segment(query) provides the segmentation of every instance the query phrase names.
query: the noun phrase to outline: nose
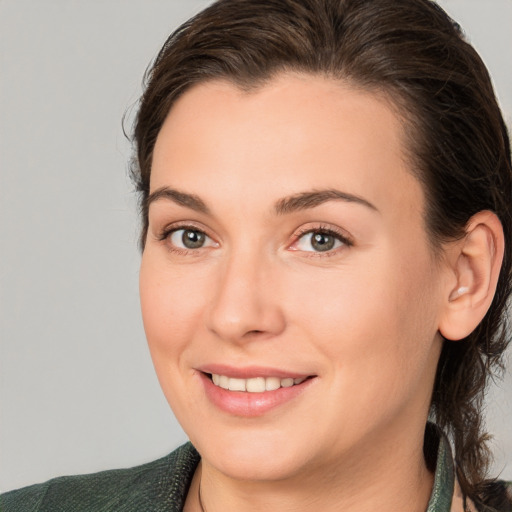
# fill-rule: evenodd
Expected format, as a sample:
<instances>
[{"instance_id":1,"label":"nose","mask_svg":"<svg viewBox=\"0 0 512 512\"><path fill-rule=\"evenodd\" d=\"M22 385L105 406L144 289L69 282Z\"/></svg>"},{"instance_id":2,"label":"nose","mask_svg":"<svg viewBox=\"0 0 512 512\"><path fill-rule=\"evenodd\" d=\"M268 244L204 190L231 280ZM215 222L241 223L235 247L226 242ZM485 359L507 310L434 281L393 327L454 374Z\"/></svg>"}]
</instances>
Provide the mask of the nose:
<instances>
[{"instance_id":1,"label":"nose","mask_svg":"<svg viewBox=\"0 0 512 512\"><path fill-rule=\"evenodd\" d=\"M216 282L217 287L207 315L207 326L217 337L235 343L244 343L252 339L267 339L279 334L285 329L285 318L276 293L276 275L270 262L265 262L262 258L249 255L245 252L244 254L233 255L225 262Z\"/></svg>"}]
</instances>

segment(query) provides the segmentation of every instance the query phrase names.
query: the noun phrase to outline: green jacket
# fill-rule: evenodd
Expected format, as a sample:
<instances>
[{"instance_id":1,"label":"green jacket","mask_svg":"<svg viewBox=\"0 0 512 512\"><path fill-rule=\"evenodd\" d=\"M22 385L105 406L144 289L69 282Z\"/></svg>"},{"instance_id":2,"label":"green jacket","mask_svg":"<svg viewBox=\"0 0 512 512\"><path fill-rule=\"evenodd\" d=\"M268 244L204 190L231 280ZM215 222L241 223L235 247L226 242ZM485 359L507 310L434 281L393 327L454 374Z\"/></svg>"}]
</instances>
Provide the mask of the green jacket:
<instances>
[{"instance_id":1,"label":"green jacket","mask_svg":"<svg viewBox=\"0 0 512 512\"><path fill-rule=\"evenodd\" d=\"M129 469L113 470L91 474L56 478L47 482L8 492L0 496L0 512L182 512L189 486L200 457L192 445L187 443L166 456L153 462ZM434 485L427 512L464 512L463 501L455 477L454 467L449 444L444 436L437 436L433 443L436 453ZM467 510L484 511L512 512L512 485L498 481L491 492L496 508L475 507L471 502L467 504Z\"/></svg>"}]
</instances>

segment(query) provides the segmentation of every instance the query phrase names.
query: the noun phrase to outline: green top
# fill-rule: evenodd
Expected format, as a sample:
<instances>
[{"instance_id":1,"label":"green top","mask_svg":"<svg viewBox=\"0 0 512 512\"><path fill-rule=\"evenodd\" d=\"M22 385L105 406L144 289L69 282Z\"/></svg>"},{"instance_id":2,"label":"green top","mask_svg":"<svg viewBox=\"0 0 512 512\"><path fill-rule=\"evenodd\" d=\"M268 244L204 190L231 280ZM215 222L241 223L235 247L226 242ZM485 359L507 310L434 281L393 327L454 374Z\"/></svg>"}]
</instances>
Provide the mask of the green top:
<instances>
[{"instance_id":1,"label":"green top","mask_svg":"<svg viewBox=\"0 0 512 512\"><path fill-rule=\"evenodd\" d=\"M165 457L149 463L129 469L113 470L86 475L59 477L43 483L8 492L0 496L0 512L182 512L189 487L196 467L201 458L191 443L186 443ZM436 450L434 485L426 512L463 512L462 497L458 496L458 486L455 478L453 461L449 444L445 437L437 434L430 445ZM498 504L500 494L502 503L494 509L486 508L487 511L512 512L512 485L497 481L491 494ZM469 503L468 510L485 510ZM427 437L439 430L432 428L427 428Z\"/></svg>"},{"instance_id":2,"label":"green top","mask_svg":"<svg viewBox=\"0 0 512 512\"><path fill-rule=\"evenodd\" d=\"M193 474L200 458L198 453L190 443L186 443L165 457L149 463L129 469L111 470L92 474L61 477L39 484L8 492L0 496L0 512L7 512L181 512Z\"/></svg>"}]
</instances>

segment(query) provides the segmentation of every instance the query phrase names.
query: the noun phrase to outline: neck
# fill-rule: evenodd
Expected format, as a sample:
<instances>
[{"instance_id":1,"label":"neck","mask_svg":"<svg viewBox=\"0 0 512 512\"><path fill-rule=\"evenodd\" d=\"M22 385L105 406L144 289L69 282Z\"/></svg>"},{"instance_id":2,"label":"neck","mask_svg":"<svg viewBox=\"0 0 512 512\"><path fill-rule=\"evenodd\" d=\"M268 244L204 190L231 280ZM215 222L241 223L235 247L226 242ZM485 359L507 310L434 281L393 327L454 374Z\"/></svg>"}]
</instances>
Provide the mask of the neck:
<instances>
[{"instance_id":1,"label":"neck","mask_svg":"<svg viewBox=\"0 0 512 512\"><path fill-rule=\"evenodd\" d=\"M256 512L272 510L287 512L303 512L313 510L355 512L375 511L384 512L400 510L411 512L422 512L426 510L433 483L433 475L427 470L423 455L423 430L413 439L398 438L398 442L383 444L381 438L385 433L380 432L377 439L365 440L363 449L355 449L353 454L349 454L340 462L316 468L308 467L307 471L276 481L251 481L234 479L219 472L206 461L201 461L189 491L185 512ZM199 500L199 490L201 494L202 508Z\"/></svg>"}]
</instances>

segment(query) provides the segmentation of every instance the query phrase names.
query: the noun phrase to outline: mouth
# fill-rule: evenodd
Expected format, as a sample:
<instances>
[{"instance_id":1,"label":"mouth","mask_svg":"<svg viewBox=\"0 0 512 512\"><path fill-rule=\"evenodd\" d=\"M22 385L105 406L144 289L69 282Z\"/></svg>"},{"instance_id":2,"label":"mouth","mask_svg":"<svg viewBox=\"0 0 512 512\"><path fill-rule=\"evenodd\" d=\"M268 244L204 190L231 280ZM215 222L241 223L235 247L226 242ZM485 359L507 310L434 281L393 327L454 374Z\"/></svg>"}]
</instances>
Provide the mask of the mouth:
<instances>
[{"instance_id":1,"label":"mouth","mask_svg":"<svg viewBox=\"0 0 512 512\"><path fill-rule=\"evenodd\" d=\"M208 378L212 381L214 385L226 390L253 393L262 393L268 391L274 391L283 388L289 388L300 384L311 377L301 377L297 378L287 377L283 378L270 376L268 377L236 378L218 374L206 374Z\"/></svg>"},{"instance_id":2,"label":"mouth","mask_svg":"<svg viewBox=\"0 0 512 512\"><path fill-rule=\"evenodd\" d=\"M296 403L300 398L316 381L316 375L301 375L267 369L243 369L225 368L220 366L216 369L211 368L198 370L198 375L203 383L205 394L209 401L218 409L232 416L251 418L262 416L274 409L279 408L289 403Z\"/></svg>"}]
</instances>

